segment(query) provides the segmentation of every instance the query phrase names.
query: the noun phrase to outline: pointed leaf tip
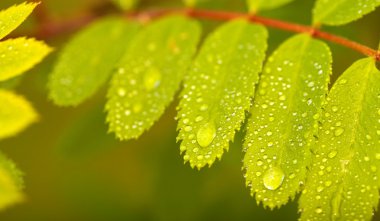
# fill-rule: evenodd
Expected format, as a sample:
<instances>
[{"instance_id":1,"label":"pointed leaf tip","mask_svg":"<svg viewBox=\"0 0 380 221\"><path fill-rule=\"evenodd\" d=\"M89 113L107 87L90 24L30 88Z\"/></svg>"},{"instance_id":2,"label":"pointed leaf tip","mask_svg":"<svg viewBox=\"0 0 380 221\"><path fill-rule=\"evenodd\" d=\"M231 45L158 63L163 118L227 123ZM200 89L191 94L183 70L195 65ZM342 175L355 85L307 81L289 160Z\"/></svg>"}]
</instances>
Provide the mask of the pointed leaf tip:
<instances>
[{"instance_id":1,"label":"pointed leaf tip","mask_svg":"<svg viewBox=\"0 0 380 221\"><path fill-rule=\"evenodd\" d=\"M25 2L18 5L15 5L7 9L0 11L0 39L4 38L4 37L15 29L31 14L34 9L39 3L27 3Z\"/></svg>"},{"instance_id":2,"label":"pointed leaf tip","mask_svg":"<svg viewBox=\"0 0 380 221\"><path fill-rule=\"evenodd\" d=\"M40 62L53 50L43 42L32 39L28 39L21 37L14 39L9 39L5 41L0 42L0 53L1 57L0 62L0 81L8 80L9 79L22 74L26 71L30 69Z\"/></svg>"},{"instance_id":3,"label":"pointed leaf tip","mask_svg":"<svg viewBox=\"0 0 380 221\"><path fill-rule=\"evenodd\" d=\"M38 120L38 115L28 101L24 99L24 98L13 93L5 90L0 90L0 139L6 138L15 135L23 130L28 126Z\"/></svg>"}]
</instances>

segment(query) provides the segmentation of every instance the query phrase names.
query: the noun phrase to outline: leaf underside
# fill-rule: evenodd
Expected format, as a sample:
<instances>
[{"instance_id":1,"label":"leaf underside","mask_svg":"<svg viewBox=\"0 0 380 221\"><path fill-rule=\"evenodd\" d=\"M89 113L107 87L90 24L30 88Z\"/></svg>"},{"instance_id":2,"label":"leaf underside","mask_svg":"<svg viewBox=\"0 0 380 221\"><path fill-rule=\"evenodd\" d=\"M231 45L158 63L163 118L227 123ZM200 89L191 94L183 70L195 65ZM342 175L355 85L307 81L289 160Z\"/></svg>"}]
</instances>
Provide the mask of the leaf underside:
<instances>
[{"instance_id":1,"label":"leaf underside","mask_svg":"<svg viewBox=\"0 0 380 221\"><path fill-rule=\"evenodd\" d=\"M23 4L16 5L4 10L0 11L0 39L1 39L11 32L16 28L30 15L33 10L37 5L37 3L21 3Z\"/></svg>"},{"instance_id":2,"label":"leaf underside","mask_svg":"<svg viewBox=\"0 0 380 221\"><path fill-rule=\"evenodd\" d=\"M213 164L216 158L221 158L224 150L228 150L229 142L233 140L236 130L239 130L245 118L245 112L249 109L254 92L255 85L258 81L258 74L261 70L267 46L267 31L263 26L250 24L247 20L236 20L223 25L207 38L184 81L184 89L181 95L181 100L178 109L178 124L179 134L177 139L182 141L180 149L181 153L185 151L184 160L189 162L192 167L196 166L199 170L202 166Z\"/></svg>"},{"instance_id":3,"label":"leaf underside","mask_svg":"<svg viewBox=\"0 0 380 221\"><path fill-rule=\"evenodd\" d=\"M0 153L0 210L6 209L8 207L12 205L23 201L24 197L21 191L23 184L21 173L16 167L13 163Z\"/></svg>"},{"instance_id":4,"label":"leaf underside","mask_svg":"<svg viewBox=\"0 0 380 221\"><path fill-rule=\"evenodd\" d=\"M313 143L313 136L316 132L317 126L317 119L327 92L332 60L330 50L326 44L318 40L312 39L309 35L303 34L292 37L281 45L268 60L264 68L251 112L252 116L248 119L244 148L246 152L243 163L246 170L246 185L250 187L252 195L255 195L258 203L262 202L266 206L273 208L287 203L289 198L293 199L295 195L300 189L300 184L304 182L306 175L306 167L310 161L310 147Z\"/></svg>"},{"instance_id":5,"label":"leaf underside","mask_svg":"<svg viewBox=\"0 0 380 221\"><path fill-rule=\"evenodd\" d=\"M255 12L263 10L268 10L280 7L293 1L295 0L247 0L248 5L249 9L251 12Z\"/></svg>"},{"instance_id":6,"label":"leaf underside","mask_svg":"<svg viewBox=\"0 0 380 221\"><path fill-rule=\"evenodd\" d=\"M346 24L358 19L371 12L375 10L380 4L380 0L317 0L313 10L313 24L320 24L318 23L329 25L341 25Z\"/></svg>"},{"instance_id":7,"label":"leaf underside","mask_svg":"<svg viewBox=\"0 0 380 221\"><path fill-rule=\"evenodd\" d=\"M50 53L51 49L43 42L32 39L28 39L21 37L22 38L10 39L0 42L0 81L6 80L21 74L28 70L41 61L46 55Z\"/></svg>"},{"instance_id":8,"label":"leaf underside","mask_svg":"<svg viewBox=\"0 0 380 221\"><path fill-rule=\"evenodd\" d=\"M119 64L117 70L112 79L110 88L108 94L108 100L106 106L108 112L107 119L109 123L109 130L116 133L117 138L124 140L139 137L143 132L151 127L155 121L157 121L172 100L175 94L196 50L196 47L199 40L201 31L198 22L182 16L169 16L150 24L133 39L129 48Z\"/></svg>"},{"instance_id":9,"label":"leaf underside","mask_svg":"<svg viewBox=\"0 0 380 221\"><path fill-rule=\"evenodd\" d=\"M106 18L91 25L75 36L64 48L52 73L49 80L50 97L56 105L67 106L76 106L94 94L106 81L114 70L115 66L127 48L132 38L138 31L138 25L120 18Z\"/></svg>"},{"instance_id":10,"label":"leaf underside","mask_svg":"<svg viewBox=\"0 0 380 221\"><path fill-rule=\"evenodd\" d=\"M32 123L36 121L38 117L37 114L31 105L24 98L13 93L5 90L0 90L0 139L8 137L13 136L20 132Z\"/></svg>"},{"instance_id":11,"label":"leaf underside","mask_svg":"<svg viewBox=\"0 0 380 221\"><path fill-rule=\"evenodd\" d=\"M380 183L379 175L380 165L380 71L376 69L373 58L366 58L355 62L336 82L329 93L321 120L319 138L313 151L314 157L305 187L300 199L301 220L371 220L375 208L377 208L379 196L378 190Z\"/></svg>"}]
</instances>

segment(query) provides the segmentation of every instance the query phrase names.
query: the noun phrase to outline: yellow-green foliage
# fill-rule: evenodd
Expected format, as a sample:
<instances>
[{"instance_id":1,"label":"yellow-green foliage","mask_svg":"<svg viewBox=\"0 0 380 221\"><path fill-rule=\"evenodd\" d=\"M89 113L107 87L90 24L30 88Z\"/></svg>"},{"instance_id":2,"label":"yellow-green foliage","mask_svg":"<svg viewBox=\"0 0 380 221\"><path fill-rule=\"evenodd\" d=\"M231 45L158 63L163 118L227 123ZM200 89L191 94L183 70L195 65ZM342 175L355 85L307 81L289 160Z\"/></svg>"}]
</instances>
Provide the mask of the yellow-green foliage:
<instances>
[{"instance_id":1,"label":"yellow-green foliage","mask_svg":"<svg viewBox=\"0 0 380 221\"><path fill-rule=\"evenodd\" d=\"M4 81L21 74L32 67L43 59L51 50L47 45L42 42L31 39L22 38L10 39L0 42L0 81ZM37 114L28 101L12 92L0 89L0 140L15 135L37 120ZM0 153L0 210L23 200L23 194L21 191L22 184L20 173L12 162L8 160ZM20 25L36 6L34 3L25 3L11 7L0 12L0 39L4 37Z\"/></svg>"},{"instance_id":2,"label":"yellow-green foliage","mask_svg":"<svg viewBox=\"0 0 380 221\"><path fill-rule=\"evenodd\" d=\"M317 0L313 12L313 20L314 24L320 24L318 23L329 25L342 25L353 21L358 19L374 10L380 5L380 0Z\"/></svg>"},{"instance_id":3,"label":"yellow-green foliage","mask_svg":"<svg viewBox=\"0 0 380 221\"><path fill-rule=\"evenodd\" d=\"M257 12L263 10L268 10L283 6L284 5L293 1L295 0L247 0L248 6L250 11L253 12Z\"/></svg>"},{"instance_id":4,"label":"yellow-green foliage","mask_svg":"<svg viewBox=\"0 0 380 221\"><path fill-rule=\"evenodd\" d=\"M330 51L326 44L318 40L314 40L308 35L297 35L283 43L269 58L264 68L251 112L252 116L247 123L247 132L244 145L246 152L244 159L244 166L246 170L246 182L252 193L256 195L256 200L272 208L286 204L289 198L293 198L300 189L300 184L304 183L310 159L310 147L313 143L313 137L316 133L317 122L323 102L327 93L332 61Z\"/></svg>"},{"instance_id":5,"label":"yellow-green foliage","mask_svg":"<svg viewBox=\"0 0 380 221\"><path fill-rule=\"evenodd\" d=\"M267 31L264 27L252 24L245 20L237 20L228 23L219 28L207 38L184 81L184 89L181 95L178 116L178 125L179 133L178 138L181 142L181 152L185 152L184 160L189 161L191 166L200 168L206 165L211 166L216 158L220 159L224 150L228 150L229 142L234 139L235 131L240 129L241 125L245 118L245 112L249 109L255 89L255 85L258 81L258 75L261 70L266 50ZM230 36L230 32L235 34Z\"/></svg>"},{"instance_id":6,"label":"yellow-green foliage","mask_svg":"<svg viewBox=\"0 0 380 221\"><path fill-rule=\"evenodd\" d=\"M200 35L200 28L197 22L182 16L170 16L150 24L137 35L131 42L130 46L117 66L117 70L113 77L108 94L108 101L106 107L108 113L107 120L110 125L110 131L115 132L117 137L122 140L139 137L144 131L150 128L153 124L163 113L165 109L173 99L175 92L179 89L180 83L189 66L197 45Z\"/></svg>"},{"instance_id":7,"label":"yellow-green foliage","mask_svg":"<svg viewBox=\"0 0 380 221\"><path fill-rule=\"evenodd\" d=\"M304 190L300 200L300 206L302 213L301 220L371 220L373 212L377 207L379 198L380 172L380 81L380 71L376 69L373 58L366 58L355 62L334 84L327 98L327 103L324 108L320 122L320 131L317 144L312 148L313 160Z\"/></svg>"},{"instance_id":8,"label":"yellow-green foliage","mask_svg":"<svg viewBox=\"0 0 380 221\"><path fill-rule=\"evenodd\" d=\"M137 32L139 26L135 23L126 21L120 18L107 18L98 21L86 28L75 36L66 46L63 50L54 69L49 81L50 97L57 105L66 106L76 106L95 93L107 80L113 71L115 65L123 54L128 46L130 41Z\"/></svg>"}]
</instances>

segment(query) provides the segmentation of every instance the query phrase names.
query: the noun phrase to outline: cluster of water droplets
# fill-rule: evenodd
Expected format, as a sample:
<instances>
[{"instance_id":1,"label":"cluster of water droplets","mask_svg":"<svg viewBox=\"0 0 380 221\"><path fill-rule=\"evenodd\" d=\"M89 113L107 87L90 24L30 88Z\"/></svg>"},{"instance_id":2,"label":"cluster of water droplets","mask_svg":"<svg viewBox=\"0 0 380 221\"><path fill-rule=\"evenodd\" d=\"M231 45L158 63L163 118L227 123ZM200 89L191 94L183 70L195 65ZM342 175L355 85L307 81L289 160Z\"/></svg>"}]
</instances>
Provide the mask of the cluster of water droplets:
<instances>
[{"instance_id":1,"label":"cluster of water droplets","mask_svg":"<svg viewBox=\"0 0 380 221\"><path fill-rule=\"evenodd\" d=\"M112 86L109 92L108 98L109 98L106 108L109 113L106 120L110 123L110 129L115 132L120 139L138 138L144 131L150 128L153 124L162 114L167 105L171 102L180 85L180 81L191 61L192 56L199 38L200 30L196 23L186 19L173 17L166 20L159 21L144 33L137 37L136 42L132 45L126 58L122 60L121 65L117 70L112 81Z\"/></svg>"},{"instance_id":2,"label":"cluster of water droplets","mask_svg":"<svg viewBox=\"0 0 380 221\"><path fill-rule=\"evenodd\" d=\"M368 70L365 62L359 61L344 73L342 77L337 80L328 97L322 116L319 139L315 148L313 162L306 187L300 200L301 204L307 211L305 217L319 217L319 219L368 220L372 217L374 209L378 200L379 174L378 167L380 163L380 152L378 148L380 135L378 131L380 127L380 100L378 84L380 77L371 72L368 78L362 70ZM367 80L362 81L363 77Z\"/></svg>"},{"instance_id":3,"label":"cluster of water droplets","mask_svg":"<svg viewBox=\"0 0 380 221\"><path fill-rule=\"evenodd\" d=\"M266 33L263 27L250 24L242 20L238 20L224 25L208 37L201 50L184 82L184 89L179 107L178 122L179 133L178 138L181 142L181 152L185 152L184 156L184 160L189 162L192 167L200 168L204 166L213 164L216 158L221 158L224 150L228 150L229 142L234 139L235 131L239 129L245 117L245 112L249 109L256 84L258 80L258 73L261 68L261 62L264 58ZM230 33L241 33L232 38L225 39Z\"/></svg>"},{"instance_id":4,"label":"cluster of water droplets","mask_svg":"<svg viewBox=\"0 0 380 221\"><path fill-rule=\"evenodd\" d=\"M268 60L264 68L251 112L252 116L248 123L246 140L244 146L246 153L244 161L244 168L246 172L246 183L251 189L252 195L256 194L256 200L271 208L285 204L289 199L294 197L304 183L306 174L306 168L310 159L310 147L313 143L318 124L320 109L327 91L327 83L329 76L329 51L324 49L323 45L315 41L304 47L322 47L321 53L317 56L311 56L307 54L297 54L295 47L302 45L307 37L301 35L293 38L284 43ZM300 64L300 55L305 62ZM288 51L292 51L293 55Z\"/></svg>"}]
</instances>

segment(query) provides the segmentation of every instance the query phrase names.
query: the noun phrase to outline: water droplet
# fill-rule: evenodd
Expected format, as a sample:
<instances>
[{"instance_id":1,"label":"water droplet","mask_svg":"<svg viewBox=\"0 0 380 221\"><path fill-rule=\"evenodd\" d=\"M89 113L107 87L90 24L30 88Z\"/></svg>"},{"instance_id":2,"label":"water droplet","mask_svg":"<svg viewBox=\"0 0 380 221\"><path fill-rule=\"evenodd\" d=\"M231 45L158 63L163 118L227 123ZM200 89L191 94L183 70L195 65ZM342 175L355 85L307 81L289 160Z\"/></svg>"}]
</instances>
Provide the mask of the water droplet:
<instances>
[{"instance_id":1,"label":"water droplet","mask_svg":"<svg viewBox=\"0 0 380 221\"><path fill-rule=\"evenodd\" d=\"M375 158L378 160L380 160L380 153L376 153Z\"/></svg>"},{"instance_id":2,"label":"water droplet","mask_svg":"<svg viewBox=\"0 0 380 221\"><path fill-rule=\"evenodd\" d=\"M140 112L142 108L142 105L138 103L139 104L135 104L133 107L133 112L136 113Z\"/></svg>"},{"instance_id":3,"label":"water droplet","mask_svg":"<svg viewBox=\"0 0 380 221\"><path fill-rule=\"evenodd\" d=\"M201 116L199 116L194 119L196 120L194 121L199 122L203 120L203 117Z\"/></svg>"},{"instance_id":4,"label":"water droplet","mask_svg":"<svg viewBox=\"0 0 380 221\"><path fill-rule=\"evenodd\" d=\"M337 127L334 132L335 137L336 136L339 136L343 134L344 130L343 128Z\"/></svg>"},{"instance_id":5,"label":"water droplet","mask_svg":"<svg viewBox=\"0 0 380 221\"><path fill-rule=\"evenodd\" d=\"M197 140L198 144L202 147L206 147L210 145L214 139L216 135L216 131L214 123L207 123L200 127L200 128L197 133Z\"/></svg>"},{"instance_id":6,"label":"water droplet","mask_svg":"<svg viewBox=\"0 0 380 221\"><path fill-rule=\"evenodd\" d=\"M161 74L159 70L155 68L150 68L147 72L144 77L144 85L146 90L149 91L150 91L156 88L160 85L161 79Z\"/></svg>"},{"instance_id":7,"label":"water droplet","mask_svg":"<svg viewBox=\"0 0 380 221\"><path fill-rule=\"evenodd\" d=\"M119 88L118 90L118 94L121 98L122 97L126 95L126 90L123 88Z\"/></svg>"},{"instance_id":8,"label":"water droplet","mask_svg":"<svg viewBox=\"0 0 380 221\"><path fill-rule=\"evenodd\" d=\"M279 97L279 100L284 101L286 100L286 96L284 95L283 95Z\"/></svg>"},{"instance_id":9,"label":"water droplet","mask_svg":"<svg viewBox=\"0 0 380 221\"><path fill-rule=\"evenodd\" d=\"M202 106L201 104L200 111L206 111L208 109L208 105L204 104Z\"/></svg>"},{"instance_id":10,"label":"water droplet","mask_svg":"<svg viewBox=\"0 0 380 221\"><path fill-rule=\"evenodd\" d=\"M338 107L337 106L333 106L332 109L333 113L334 112L338 111Z\"/></svg>"},{"instance_id":11,"label":"water droplet","mask_svg":"<svg viewBox=\"0 0 380 221\"><path fill-rule=\"evenodd\" d=\"M312 87L316 84L313 82L309 82L307 86L310 87Z\"/></svg>"},{"instance_id":12,"label":"water droplet","mask_svg":"<svg viewBox=\"0 0 380 221\"><path fill-rule=\"evenodd\" d=\"M322 209L318 207L318 208L315 209L315 212L318 214L322 213L324 211Z\"/></svg>"},{"instance_id":13,"label":"water droplet","mask_svg":"<svg viewBox=\"0 0 380 221\"><path fill-rule=\"evenodd\" d=\"M317 188L317 192L322 192L324 189L324 187L320 186L318 187Z\"/></svg>"},{"instance_id":14,"label":"water droplet","mask_svg":"<svg viewBox=\"0 0 380 221\"><path fill-rule=\"evenodd\" d=\"M266 188L270 190L275 190L280 187L283 182L284 178L284 173L281 168L277 167L271 167L273 168L269 168L265 173L263 179L263 183Z\"/></svg>"},{"instance_id":15,"label":"water droplet","mask_svg":"<svg viewBox=\"0 0 380 221\"><path fill-rule=\"evenodd\" d=\"M313 119L316 120L318 120L320 116L318 113L314 115L313 114Z\"/></svg>"},{"instance_id":16,"label":"water droplet","mask_svg":"<svg viewBox=\"0 0 380 221\"><path fill-rule=\"evenodd\" d=\"M331 151L328 155L329 158L333 158L337 155L337 151L333 150L335 151Z\"/></svg>"},{"instance_id":17,"label":"water droplet","mask_svg":"<svg viewBox=\"0 0 380 221\"><path fill-rule=\"evenodd\" d=\"M345 79L343 79L339 81L339 84L343 85L347 83L347 80Z\"/></svg>"}]
</instances>

